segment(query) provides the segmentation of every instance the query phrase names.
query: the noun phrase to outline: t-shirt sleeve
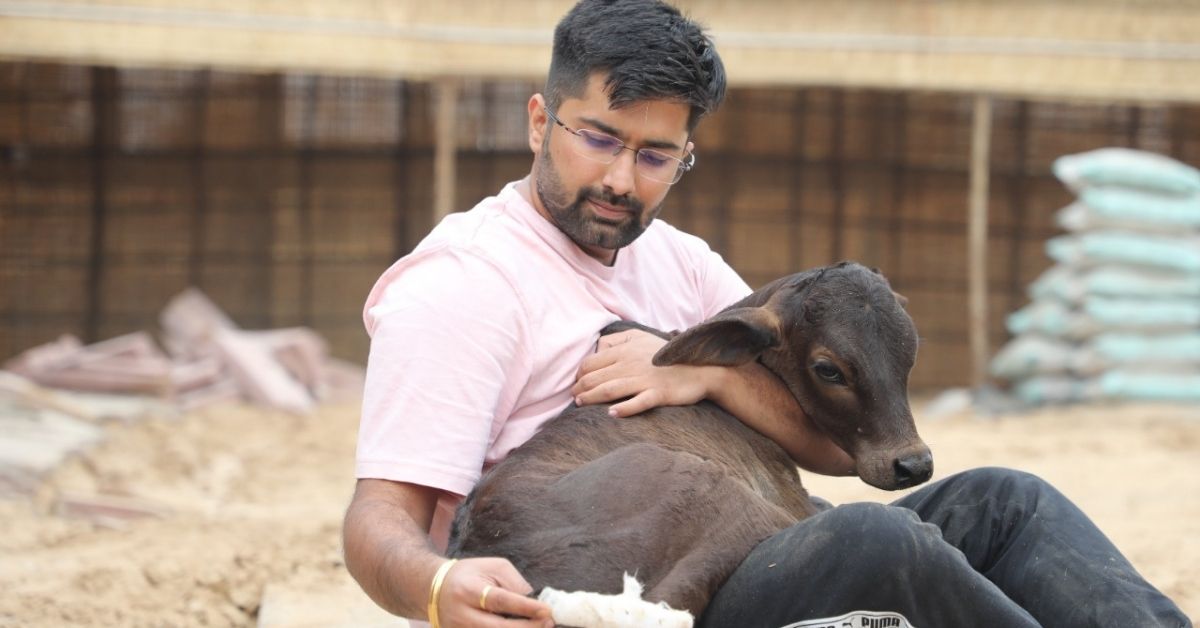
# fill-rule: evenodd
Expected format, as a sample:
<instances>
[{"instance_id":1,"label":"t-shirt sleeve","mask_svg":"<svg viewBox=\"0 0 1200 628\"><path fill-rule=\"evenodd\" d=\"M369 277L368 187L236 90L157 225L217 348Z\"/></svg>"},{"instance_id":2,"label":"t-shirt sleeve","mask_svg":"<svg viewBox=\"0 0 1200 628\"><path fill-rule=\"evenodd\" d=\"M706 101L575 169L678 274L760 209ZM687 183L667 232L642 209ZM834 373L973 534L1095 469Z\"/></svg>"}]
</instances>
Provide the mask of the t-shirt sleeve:
<instances>
[{"instance_id":1,"label":"t-shirt sleeve","mask_svg":"<svg viewBox=\"0 0 1200 628\"><path fill-rule=\"evenodd\" d=\"M444 250L425 255L399 271L391 270L373 292L374 303L368 303L367 317L372 336L357 449L356 473L358 478L377 478L414 483L464 495L477 483L492 435L499 431L496 417L508 417L529 374L527 319L519 295L496 267L468 251Z\"/></svg>"},{"instance_id":2,"label":"t-shirt sleeve","mask_svg":"<svg viewBox=\"0 0 1200 628\"><path fill-rule=\"evenodd\" d=\"M751 293L751 288L718 253L711 250L705 244L705 249L700 256L700 289L703 306L703 317L707 319Z\"/></svg>"}]
</instances>

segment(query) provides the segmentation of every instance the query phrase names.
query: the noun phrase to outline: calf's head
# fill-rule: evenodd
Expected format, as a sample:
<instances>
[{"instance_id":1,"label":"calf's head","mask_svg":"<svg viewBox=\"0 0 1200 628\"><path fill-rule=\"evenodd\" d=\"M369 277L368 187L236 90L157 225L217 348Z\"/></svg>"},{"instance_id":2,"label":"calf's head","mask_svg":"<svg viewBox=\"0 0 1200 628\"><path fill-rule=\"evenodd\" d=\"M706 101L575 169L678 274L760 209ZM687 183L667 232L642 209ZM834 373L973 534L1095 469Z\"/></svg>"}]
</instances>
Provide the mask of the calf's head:
<instances>
[{"instance_id":1,"label":"calf's head","mask_svg":"<svg viewBox=\"0 0 1200 628\"><path fill-rule=\"evenodd\" d=\"M930 451L917 434L907 396L907 378L916 358L917 338L914 323L903 308L903 298L893 292L882 274L855 263L845 262L779 279L707 321L676 336L655 355L655 365L683 364L732 366L758 360L782 380L811 420L855 460L857 473L866 483L888 490L910 487L928 480L933 471Z\"/></svg>"}]
</instances>

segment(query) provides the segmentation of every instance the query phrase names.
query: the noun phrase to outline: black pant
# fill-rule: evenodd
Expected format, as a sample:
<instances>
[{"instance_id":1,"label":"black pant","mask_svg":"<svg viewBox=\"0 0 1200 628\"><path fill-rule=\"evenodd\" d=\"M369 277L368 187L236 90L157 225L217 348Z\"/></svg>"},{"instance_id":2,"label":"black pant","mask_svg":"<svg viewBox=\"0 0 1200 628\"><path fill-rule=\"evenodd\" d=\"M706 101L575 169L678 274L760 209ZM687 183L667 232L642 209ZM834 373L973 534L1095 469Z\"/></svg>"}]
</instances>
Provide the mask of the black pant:
<instances>
[{"instance_id":1,"label":"black pant","mask_svg":"<svg viewBox=\"0 0 1200 628\"><path fill-rule=\"evenodd\" d=\"M854 611L889 611L903 616L914 628L1015 628L1037 626L1052 628L1109 626L1122 628L1191 627L1191 623L1177 606L1144 580L1093 523L1061 493L1034 475L990 467L958 474L911 493L893 504L854 503L828 509L765 540L742 563L716 594L697 626L716 628L776 628L805 620L836 617ZM899 625L894 618L872 622L853 618L826 624L832 626Z\"/></svg>"}]
</instances>

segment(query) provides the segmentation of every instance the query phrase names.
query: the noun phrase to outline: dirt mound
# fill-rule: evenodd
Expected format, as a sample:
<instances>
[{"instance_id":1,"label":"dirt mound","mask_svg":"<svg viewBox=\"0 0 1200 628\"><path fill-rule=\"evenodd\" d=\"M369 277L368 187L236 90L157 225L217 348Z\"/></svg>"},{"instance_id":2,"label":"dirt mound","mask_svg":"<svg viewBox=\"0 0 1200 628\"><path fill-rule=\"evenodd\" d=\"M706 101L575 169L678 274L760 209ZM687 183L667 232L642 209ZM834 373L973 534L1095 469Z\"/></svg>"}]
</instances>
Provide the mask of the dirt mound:
<instances>
[{"instance_id":1,"label":"dirt mound","mask_svg":"<svg viewBox=\"0 0 1200 628\"><path fill-rule=\"evenodd\" d=\"M214 406L181 418L106 425L104 442L68 460L50 476L33 500L0 501L4 533L0 538L0 625L31 626L255 625L267 586L343 590L347 578L340 554L340 523L353 487L353 461L358 404L323 405L312 417L300 417L243 406ZM1149 580L1169 593L1193 617L1200 611L1200 427L1200 409L1133 406L1056 410L995 421L961 416L917 420L935 454L938 478L973 466L1002 465L1031 471L1047 478L1088 511ZM838 502L857 500L891 501L896 495L874 490L855 480L804 475L811 492ZM109 517L69 518L56 514L74 499L83 504L75 511L89 513L86 496L116 496L155 515L129 520Z\"/></svg>"}]
</instances>

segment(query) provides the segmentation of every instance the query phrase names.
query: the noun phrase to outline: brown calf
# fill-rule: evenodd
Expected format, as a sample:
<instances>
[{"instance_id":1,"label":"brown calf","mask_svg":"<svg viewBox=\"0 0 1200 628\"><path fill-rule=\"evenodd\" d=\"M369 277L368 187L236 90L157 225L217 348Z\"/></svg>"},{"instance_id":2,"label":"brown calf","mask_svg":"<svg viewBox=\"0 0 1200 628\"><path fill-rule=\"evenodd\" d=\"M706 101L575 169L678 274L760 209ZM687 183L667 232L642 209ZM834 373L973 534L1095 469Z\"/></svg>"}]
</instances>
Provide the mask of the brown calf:
<instances>
[{"instance_id":1,"label":"brown calf","mask_svg":"<svg viewBox=\"0 0 1200 628\"><path fill-rule=\"evenodd\" d=\"M607 417L605 406L572 407L544 425L536 435L488 473L460 507L453 524L449 553L454 556L502 556L508 558L535 588L620 593L623 573L633 574L645 584L646 598L700 615L714 592L759 541L817 511L801 484L795 464L779 445L749 428L714 404L703 402L694 406L657 408L637 418L618 420ZM915 429L907 397L907 380L917 349L916 328L882 275L857 264L844 263L778 279L707 321L673 337L654 357L654 364L736 365L758 360L784 382L813 422L854 458L858 475L868 484L889 490L923 483L932 473L932 456Z\"/></svg>"}]
</instances>

